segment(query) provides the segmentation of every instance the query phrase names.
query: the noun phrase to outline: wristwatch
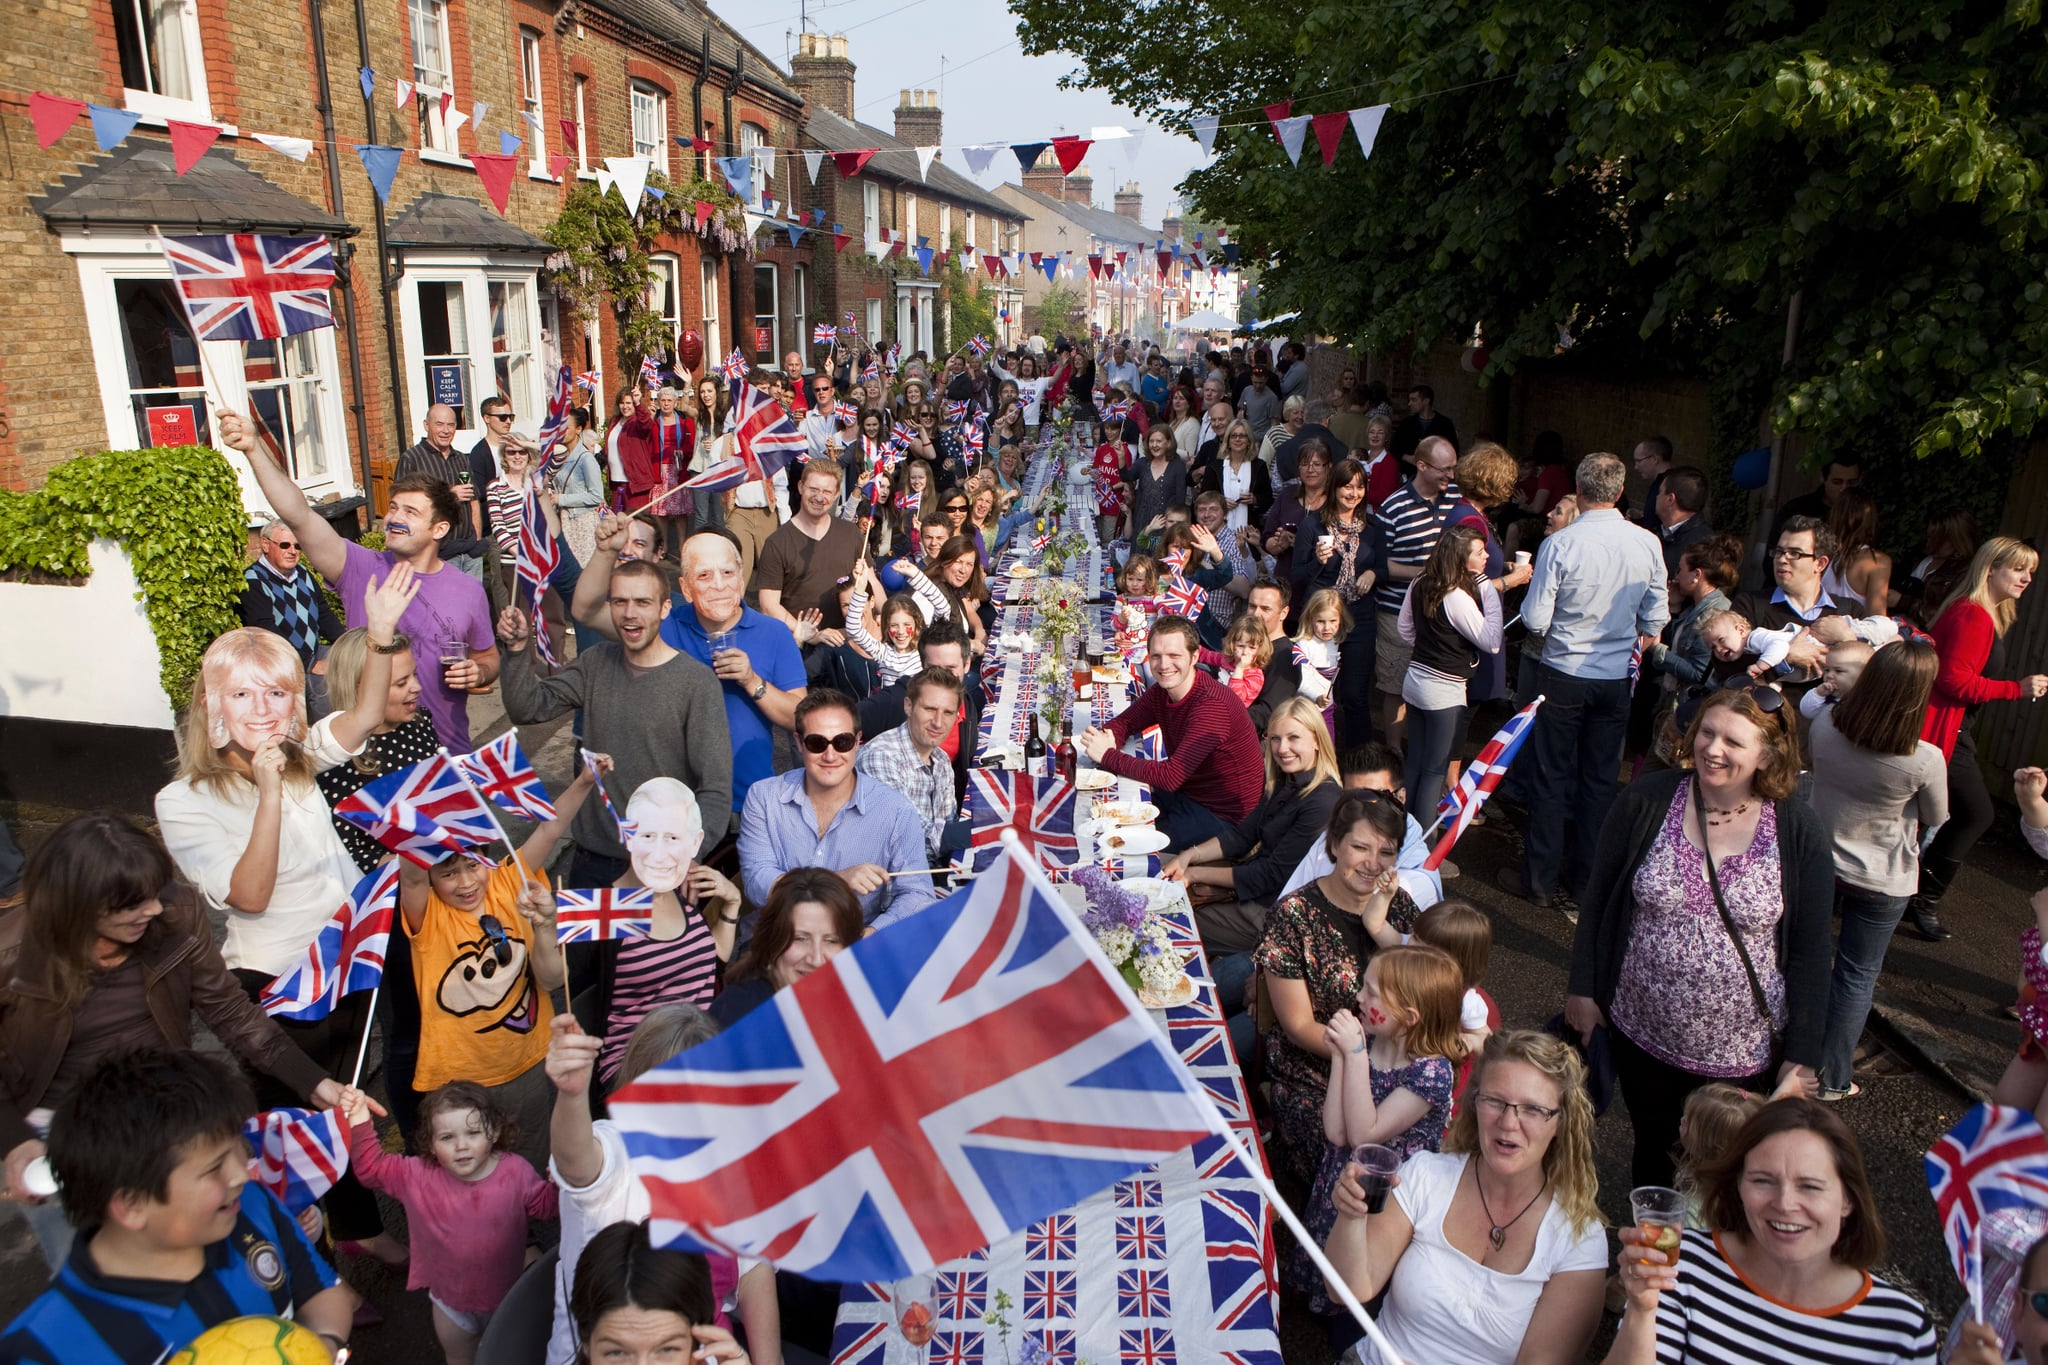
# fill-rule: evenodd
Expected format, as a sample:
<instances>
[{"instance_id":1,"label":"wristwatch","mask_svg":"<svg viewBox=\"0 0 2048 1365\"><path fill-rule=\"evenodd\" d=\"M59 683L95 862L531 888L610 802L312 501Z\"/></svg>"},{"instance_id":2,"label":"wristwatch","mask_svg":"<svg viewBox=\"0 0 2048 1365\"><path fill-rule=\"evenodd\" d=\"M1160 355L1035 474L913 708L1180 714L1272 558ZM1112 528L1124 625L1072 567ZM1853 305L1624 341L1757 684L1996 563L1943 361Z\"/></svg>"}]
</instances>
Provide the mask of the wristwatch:
<instances>
[{"instance_id":1,"label":"wristwatch","mask_svg":"<svg viewBox=\"0 0 2048 1365\"><path fill-rule=\"evenodd\" d=\"M755 702L759 702L764 697L768 686L765 679L759 679L755 688L749 694L750 699Z\"/></svg>"}]
</instances>

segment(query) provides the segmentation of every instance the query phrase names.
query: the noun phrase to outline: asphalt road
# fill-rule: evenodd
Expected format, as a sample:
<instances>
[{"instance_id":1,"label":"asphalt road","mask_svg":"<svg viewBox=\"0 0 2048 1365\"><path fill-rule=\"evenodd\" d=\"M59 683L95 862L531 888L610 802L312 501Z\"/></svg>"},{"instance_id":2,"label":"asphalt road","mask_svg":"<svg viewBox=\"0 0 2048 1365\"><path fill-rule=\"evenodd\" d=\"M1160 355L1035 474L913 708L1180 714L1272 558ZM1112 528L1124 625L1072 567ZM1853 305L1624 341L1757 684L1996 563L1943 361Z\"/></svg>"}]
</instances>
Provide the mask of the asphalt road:
<instances>
[{"instance_id":1,"label":"asphalt road","mask_svg":"<svg viewBox=\"0 0 2048 1365\"><path fill-rule=\"evenodd\" d=\"M1986 1094L2015 1048L2020 1027L2006 1010L2015 1001L2019 935L2031 918L2026 899L2048 880L2048 871L2020 841L2009 810L1966 867L1944 911L1957 936L1945 945L1926 944L1903 928L1889 951L1871 1035L1882 1047L1878 1074L1859 1076L1865 1092L1841 1107L1863 1144L1891 1247L1881 1273L1926 1301L1944 1327L1962 1302L1926 1189L1921 1156L1973 1100ZM1538 1026L1561 1008L1572 926L1563 914L1507 896L1494 887L1493 870L1519 860L1520 841L1512 819L1498 811L1466 836L1455 857L1464 874L1446 889L1481 906L1494 918L1495 944L1487 985L1510 1025ZM405 1293L402 1276L370 1262L350 1262L347 1274L386 1317L383 1324L356 1333L357 1359L405 1365L439 1360L423 1294ZM44 1272L30 1232L12 1207L0 1203L0 1315L10 1317L38 1291ZM1619 1101L1599 1123L1596 1154L1604 1207L1610 1218L1626 1218L1630 1133ZM566 724L522 728L522 741L552 788L568 780L570 741ZM1331 1358L1320 1327L1291 1299L1284 1313L1286 1357L1303 1365L1322 1365ZM5 810L25 847L32 847L65 813ZM503 718L492 695L473 705L479 742L501 733Z\"/></svg>"}]
</instances>

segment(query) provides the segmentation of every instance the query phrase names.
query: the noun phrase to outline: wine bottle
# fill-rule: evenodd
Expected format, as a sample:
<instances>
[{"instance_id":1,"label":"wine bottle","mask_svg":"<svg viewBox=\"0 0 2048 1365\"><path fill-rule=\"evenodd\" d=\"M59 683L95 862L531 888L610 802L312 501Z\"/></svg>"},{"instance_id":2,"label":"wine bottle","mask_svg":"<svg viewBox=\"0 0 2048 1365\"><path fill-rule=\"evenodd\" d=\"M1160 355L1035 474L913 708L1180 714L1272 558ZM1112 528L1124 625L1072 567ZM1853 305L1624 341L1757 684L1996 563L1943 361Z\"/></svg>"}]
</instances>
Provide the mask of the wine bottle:
<instances>
[{"instance_id":1,"label":"wine bottle","mask_svg":"<svg viewBox=\"0 0 2048 1365\"><path fill-rule=\"evenodd\" d=\"M1077 753L1071 731L1071 725L1061 726L1058 741L1054 750L1054 764L1057 775L1069 783L1075 782L1077 770Z\"/></svg>"},{"instance_id":2,"label":"wine bottle","mask_svg":"<svg viewBox=\"0 0 2048 1365\"><path fill-rule=\"evenodd\" d=\"M1035 712L1031 715L1029 732L1024 751L1026 774L1037 779L1046 775L1046 764L1047 748L1041 733L1039 716Z\"/></svg>"}]
</instances>

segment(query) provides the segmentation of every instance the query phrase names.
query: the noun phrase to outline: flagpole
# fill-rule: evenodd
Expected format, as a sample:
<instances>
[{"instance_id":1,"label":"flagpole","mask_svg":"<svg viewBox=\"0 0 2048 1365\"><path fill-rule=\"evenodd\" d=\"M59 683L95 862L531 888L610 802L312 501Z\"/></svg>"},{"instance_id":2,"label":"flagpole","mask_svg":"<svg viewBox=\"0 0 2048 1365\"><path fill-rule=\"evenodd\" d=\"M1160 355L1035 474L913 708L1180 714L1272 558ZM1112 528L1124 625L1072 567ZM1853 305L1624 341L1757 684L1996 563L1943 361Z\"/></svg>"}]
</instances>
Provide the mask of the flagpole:
<instances>
[{"instance_id":1,"label":"flagpole","mask_svg":"<svg viewBox=\"0 0 2048 1365\"><path fill-rule=\"evenodd\" d=\"M443 745L437 751L491 817L494 826L510 852L513 861L525 879L531 879L532 874L520 858L517 846L510 838L494 804L482 794L468 775Z\"/></svg>"},{"instance_id":2,"label":"flagpole","mask_svg":"<svg viewBox=\"0 0 2048 1365\"><path fill-rule=\"evenodd\" d=\"M381 970L377 984L373 987L359 1045L358 1054L349 1085L351 1089L358 1089L365 1062L370 1035L374 1022L374 1015L381 986ZM395 913L402 914L402 909L394 908Z\"/></svg>"}]
</instances>

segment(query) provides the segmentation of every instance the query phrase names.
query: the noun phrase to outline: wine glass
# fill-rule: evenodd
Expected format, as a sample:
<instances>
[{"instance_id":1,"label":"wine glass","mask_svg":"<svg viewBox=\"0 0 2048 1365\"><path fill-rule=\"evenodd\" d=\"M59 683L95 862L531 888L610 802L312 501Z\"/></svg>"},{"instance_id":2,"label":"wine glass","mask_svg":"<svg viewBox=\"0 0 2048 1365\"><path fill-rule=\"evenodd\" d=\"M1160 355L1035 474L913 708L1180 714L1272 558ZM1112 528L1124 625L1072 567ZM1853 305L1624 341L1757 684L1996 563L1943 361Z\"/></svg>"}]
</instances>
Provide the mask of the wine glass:
<instances>
[{"instance_id":1,"label":"wine glass","mask_svg":"<svg viewBox=\"0 0 2048 1365\"><path fill-rule=\"evenodd\" d=\"M930 1344L936 1333L938 1321L938 1303L936 1277L929 1273L912 1275L891 1284L891 1301L892 1321L897 1331L908 1344L916 1350L918 1360L928 1359Z\"/></svg>"}]
</instances>

